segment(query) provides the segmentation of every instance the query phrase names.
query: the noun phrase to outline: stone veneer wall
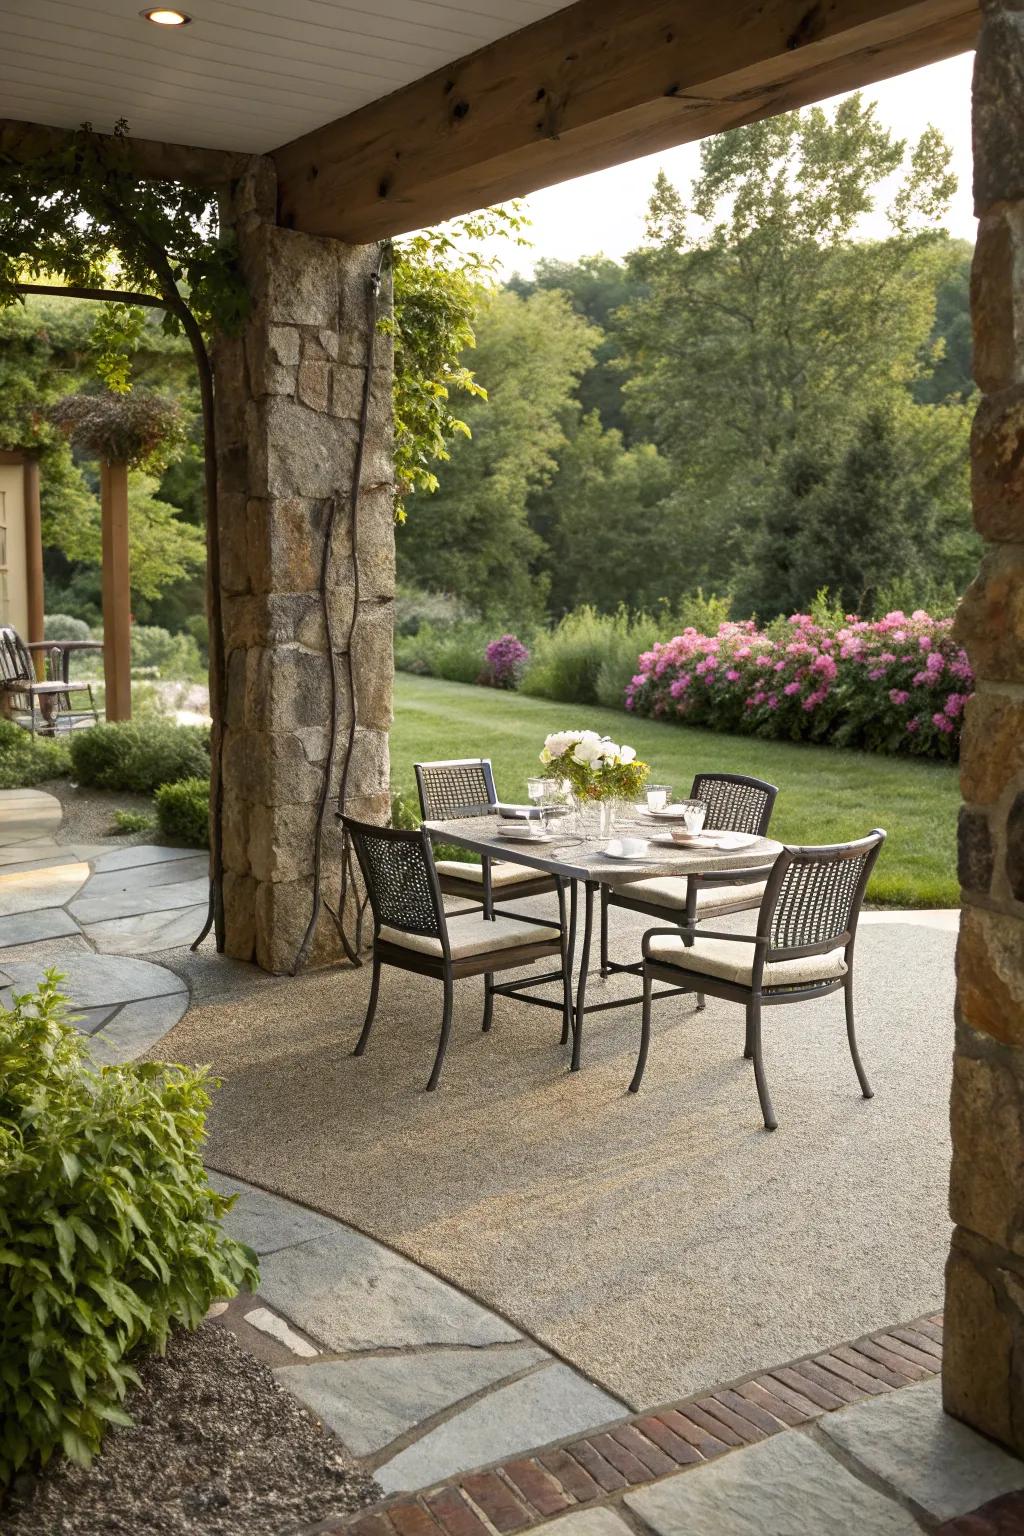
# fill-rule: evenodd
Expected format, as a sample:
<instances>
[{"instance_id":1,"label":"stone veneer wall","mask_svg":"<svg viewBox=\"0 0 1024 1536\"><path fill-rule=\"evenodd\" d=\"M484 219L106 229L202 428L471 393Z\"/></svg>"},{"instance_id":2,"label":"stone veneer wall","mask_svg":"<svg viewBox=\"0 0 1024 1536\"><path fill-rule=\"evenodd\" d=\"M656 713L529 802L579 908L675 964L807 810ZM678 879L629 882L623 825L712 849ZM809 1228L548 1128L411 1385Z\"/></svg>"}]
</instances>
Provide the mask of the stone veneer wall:
<instances>
[{"instance_id":1,"label":"stone veneer wall","mask_svg":"<svg viewBox=\"0 0 1024 1536\"><path fill-rule=\"evenodd\" d=\"M960 871L964 903L959 947L955 1061L951 1114L953 1145L950 1211L956 1226L946 1275L944 1395L947 1410L1024 1454L1024 9L1019 0L988 1L984 9L974 83L975 202L981 224L972 275L975 376L983 395L975 421L972 449L974 523L989 544L980 573L961 604L957 629L975 667L978 692L968 710L963 748Z\"/></svg>"},{"instance_id":2,"label":"stone veneer wall","mask_svg":"<svg viewBox=\"0 0 1024 1536\"><path fill-rule=\"evenodd\" d=\"M337 652L342 656L355 601L350 494L369 337L369 278L378 261L378 247L355 247L282 229L274 223L275 190L271 162L258 159L225 210L235 229L253 307L240 337L220 342L215 354L222 598L226 664L224 720L224 899L226 952L277 973L291 969L310 915L317 803L329 748L331 699L328 641L320 589L325 530L332 497L338 501L328 588ZM332 797L324 845L323 896L336 907L340 880L340 840L332 812L352 708L358 720L346 808L364 820L385 821L389 811L388 733L392 703L394 558L390 337L376 333L374 386L363 468L358 534L360 595L353 655L355 699L349 697L339 666L339 734L331 775ZM341 954L334 921L323 911L310 962L325 963Z\"/></svg>"}]
</instances>

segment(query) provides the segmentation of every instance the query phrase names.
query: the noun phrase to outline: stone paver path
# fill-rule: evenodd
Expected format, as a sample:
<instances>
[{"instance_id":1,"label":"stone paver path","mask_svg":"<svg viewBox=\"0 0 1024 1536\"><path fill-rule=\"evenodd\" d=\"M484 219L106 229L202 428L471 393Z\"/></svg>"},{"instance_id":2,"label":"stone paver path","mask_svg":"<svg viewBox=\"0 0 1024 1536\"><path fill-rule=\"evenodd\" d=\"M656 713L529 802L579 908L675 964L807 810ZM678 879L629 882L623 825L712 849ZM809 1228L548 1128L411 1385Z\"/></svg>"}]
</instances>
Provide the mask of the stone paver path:
<instances>
[{"instance_id":1,"label":"stone paver path","mask_svg":"<svg viewBox=\"0 0 1024 1536\"><path fill-rule=\"evenodd\" d=\"M1024 1463L943 1414L937 1371L941 1362L941 1318L936 1316L865 1338L699 1397L619 1422L579 1440L566 1440L427 1488L415 1497L392 1497L368 1512L324 1522L315 1528L319 1536L510 1536L544 1527L544 1536L850 1536L1019 1536L1024 1529Z\"/></svg>"},{"instance_id":2,"label":"stone paver path","mask_svg":"<svg viewBox=\"0 0 1024 1536\"><path fill-rule=\"evenodd\" d=\"M224 1226L260 1254L261 1281L258 1296L239 1298L226 1315L252 1345L251 1328L264 1336L257 1346L283 1383L316 1413L389 1491L426 1485L500 1457L519 1455L541 1441L582 1433L623 1417L624 1405L522 1334L504 1319L409 1260L339 1222L213 1172L213 1186L239 1197Z\"/></svg>"},{"instance_id":3,"label":"stone paver path","mask_svg":"<svg viewBox=\"0 0 1024 1536\"><path fill-rule=\"evenodd\" d=\"M107 845L67 845L55 841L63 817L59 800L39 790L0 791L0 1001L6 1004L13 992L31 992L49 965L61 970L78 1027L91 1038L92 1057L102 1065L132 1059L147 1050L181 1019L190 1000L186 983L165 967L129 956L166 950L190 941L200 929L206 908L207 856L193 851L152 846L110 849Z\"/></svg>"},{"instance_id":4,"label":"stone paver path","mask_svg":"<svg viewBox=\"0 0 1024 1536\"><path fill-rule=\"evenodd\" d=\"M111 848L107 845L68 845L55 841L62 814L58 799L38 789L0 791L0 949L49 939L82 936L92 950L116 955L147 954L189 945L201 929L206 915L208 891L208 856L202 852L151 845Z\"/></svg>"}]
</instances>

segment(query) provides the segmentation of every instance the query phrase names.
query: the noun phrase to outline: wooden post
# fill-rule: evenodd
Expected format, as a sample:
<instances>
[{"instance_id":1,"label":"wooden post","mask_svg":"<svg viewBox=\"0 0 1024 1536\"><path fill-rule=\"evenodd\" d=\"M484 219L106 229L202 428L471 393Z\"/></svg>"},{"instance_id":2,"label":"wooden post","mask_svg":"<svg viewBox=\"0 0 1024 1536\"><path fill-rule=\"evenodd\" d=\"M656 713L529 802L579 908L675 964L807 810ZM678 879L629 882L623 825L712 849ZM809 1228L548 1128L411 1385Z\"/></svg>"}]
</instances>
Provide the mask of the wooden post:
<instances>
[{"instance_id":1,"label":"wooden post","mask_svg":"<svg viewBox=\"0 0 1024 1536\"><path fill-rule=\"evenodd\" d=\"M27 640L35 643L44 639L44 589L40 494L40 474L38 460L27 455L23 464L24 525L27 592ZM46 657L45 652L37 651L33 653L37 675L41 678L45 677Z\"/></svg>"},{"instance_id":2,"label":"wooden post","mask_svg":"<svg viewBox=\"0 0 1024 1536\"><path fill-rule=\"evenodd\" d=\"M104 632L104 667L106 698L105 714L108 721L129 720L131 716L130 656L130 577L127 467L125 463L110 463L103 461L101 469L102 565L102 597Z\"/></svg>"}]
</instances>

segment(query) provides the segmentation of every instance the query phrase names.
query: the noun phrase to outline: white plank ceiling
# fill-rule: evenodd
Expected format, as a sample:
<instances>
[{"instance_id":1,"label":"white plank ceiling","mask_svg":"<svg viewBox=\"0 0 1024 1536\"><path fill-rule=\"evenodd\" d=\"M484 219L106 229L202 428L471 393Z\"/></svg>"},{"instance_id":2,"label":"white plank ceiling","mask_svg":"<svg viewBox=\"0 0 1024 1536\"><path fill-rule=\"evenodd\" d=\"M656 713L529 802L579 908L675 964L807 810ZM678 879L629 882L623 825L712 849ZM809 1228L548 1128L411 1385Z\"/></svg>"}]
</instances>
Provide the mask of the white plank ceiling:
<instances>
[{"instance_id":1,"label":"white plank ceiling","mask_svg":"<svg viewBox=\"0 0 1024 1536\"><path fill-rule=\"evenodd\" d=\"M250 152L264 152L390 92L473 50L562 8L565 0L271 0L166 0L193 17L188 27L157 27L140 16L140 0L0 0L0 116L71 128L89 120L97 130L109 131L118 117L127 118L133 136Z\"/></svg>"}]
</instances>

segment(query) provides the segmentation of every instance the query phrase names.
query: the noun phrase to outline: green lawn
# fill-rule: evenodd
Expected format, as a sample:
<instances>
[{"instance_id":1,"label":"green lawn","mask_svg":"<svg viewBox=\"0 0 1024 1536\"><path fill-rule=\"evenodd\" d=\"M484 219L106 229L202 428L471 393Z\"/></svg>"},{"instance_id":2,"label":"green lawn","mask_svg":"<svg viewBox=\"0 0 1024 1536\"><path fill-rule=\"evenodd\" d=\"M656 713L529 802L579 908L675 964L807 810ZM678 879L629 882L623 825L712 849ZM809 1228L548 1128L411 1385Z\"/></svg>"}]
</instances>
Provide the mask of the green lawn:
<instances>
[{"instance_id":1,"label":"green lawn","mask_svg":"<svg viewBox=\"0 0 1024 1536\"><path fill-rule=\"evenodd\" d=\"M780 787L772 828L774 835L790 842L845 841L880 825L890 834L868 895L876 902L904 906L954 906L959 897L955 866L955 830L959 798L956 768L933 763L731 736L633 718L621 712L590 706L573 706L401 673L395 679L395 721L390 742L393 786L415 802L413 761L462 756L489 756L493 762L499 795L525 800L525 778L535 771L544 736L556 729L593 728L630 743L652 767L653 777L685 793L697 769L745 772L769 779Z\"/></svg>"}]
</instances>

